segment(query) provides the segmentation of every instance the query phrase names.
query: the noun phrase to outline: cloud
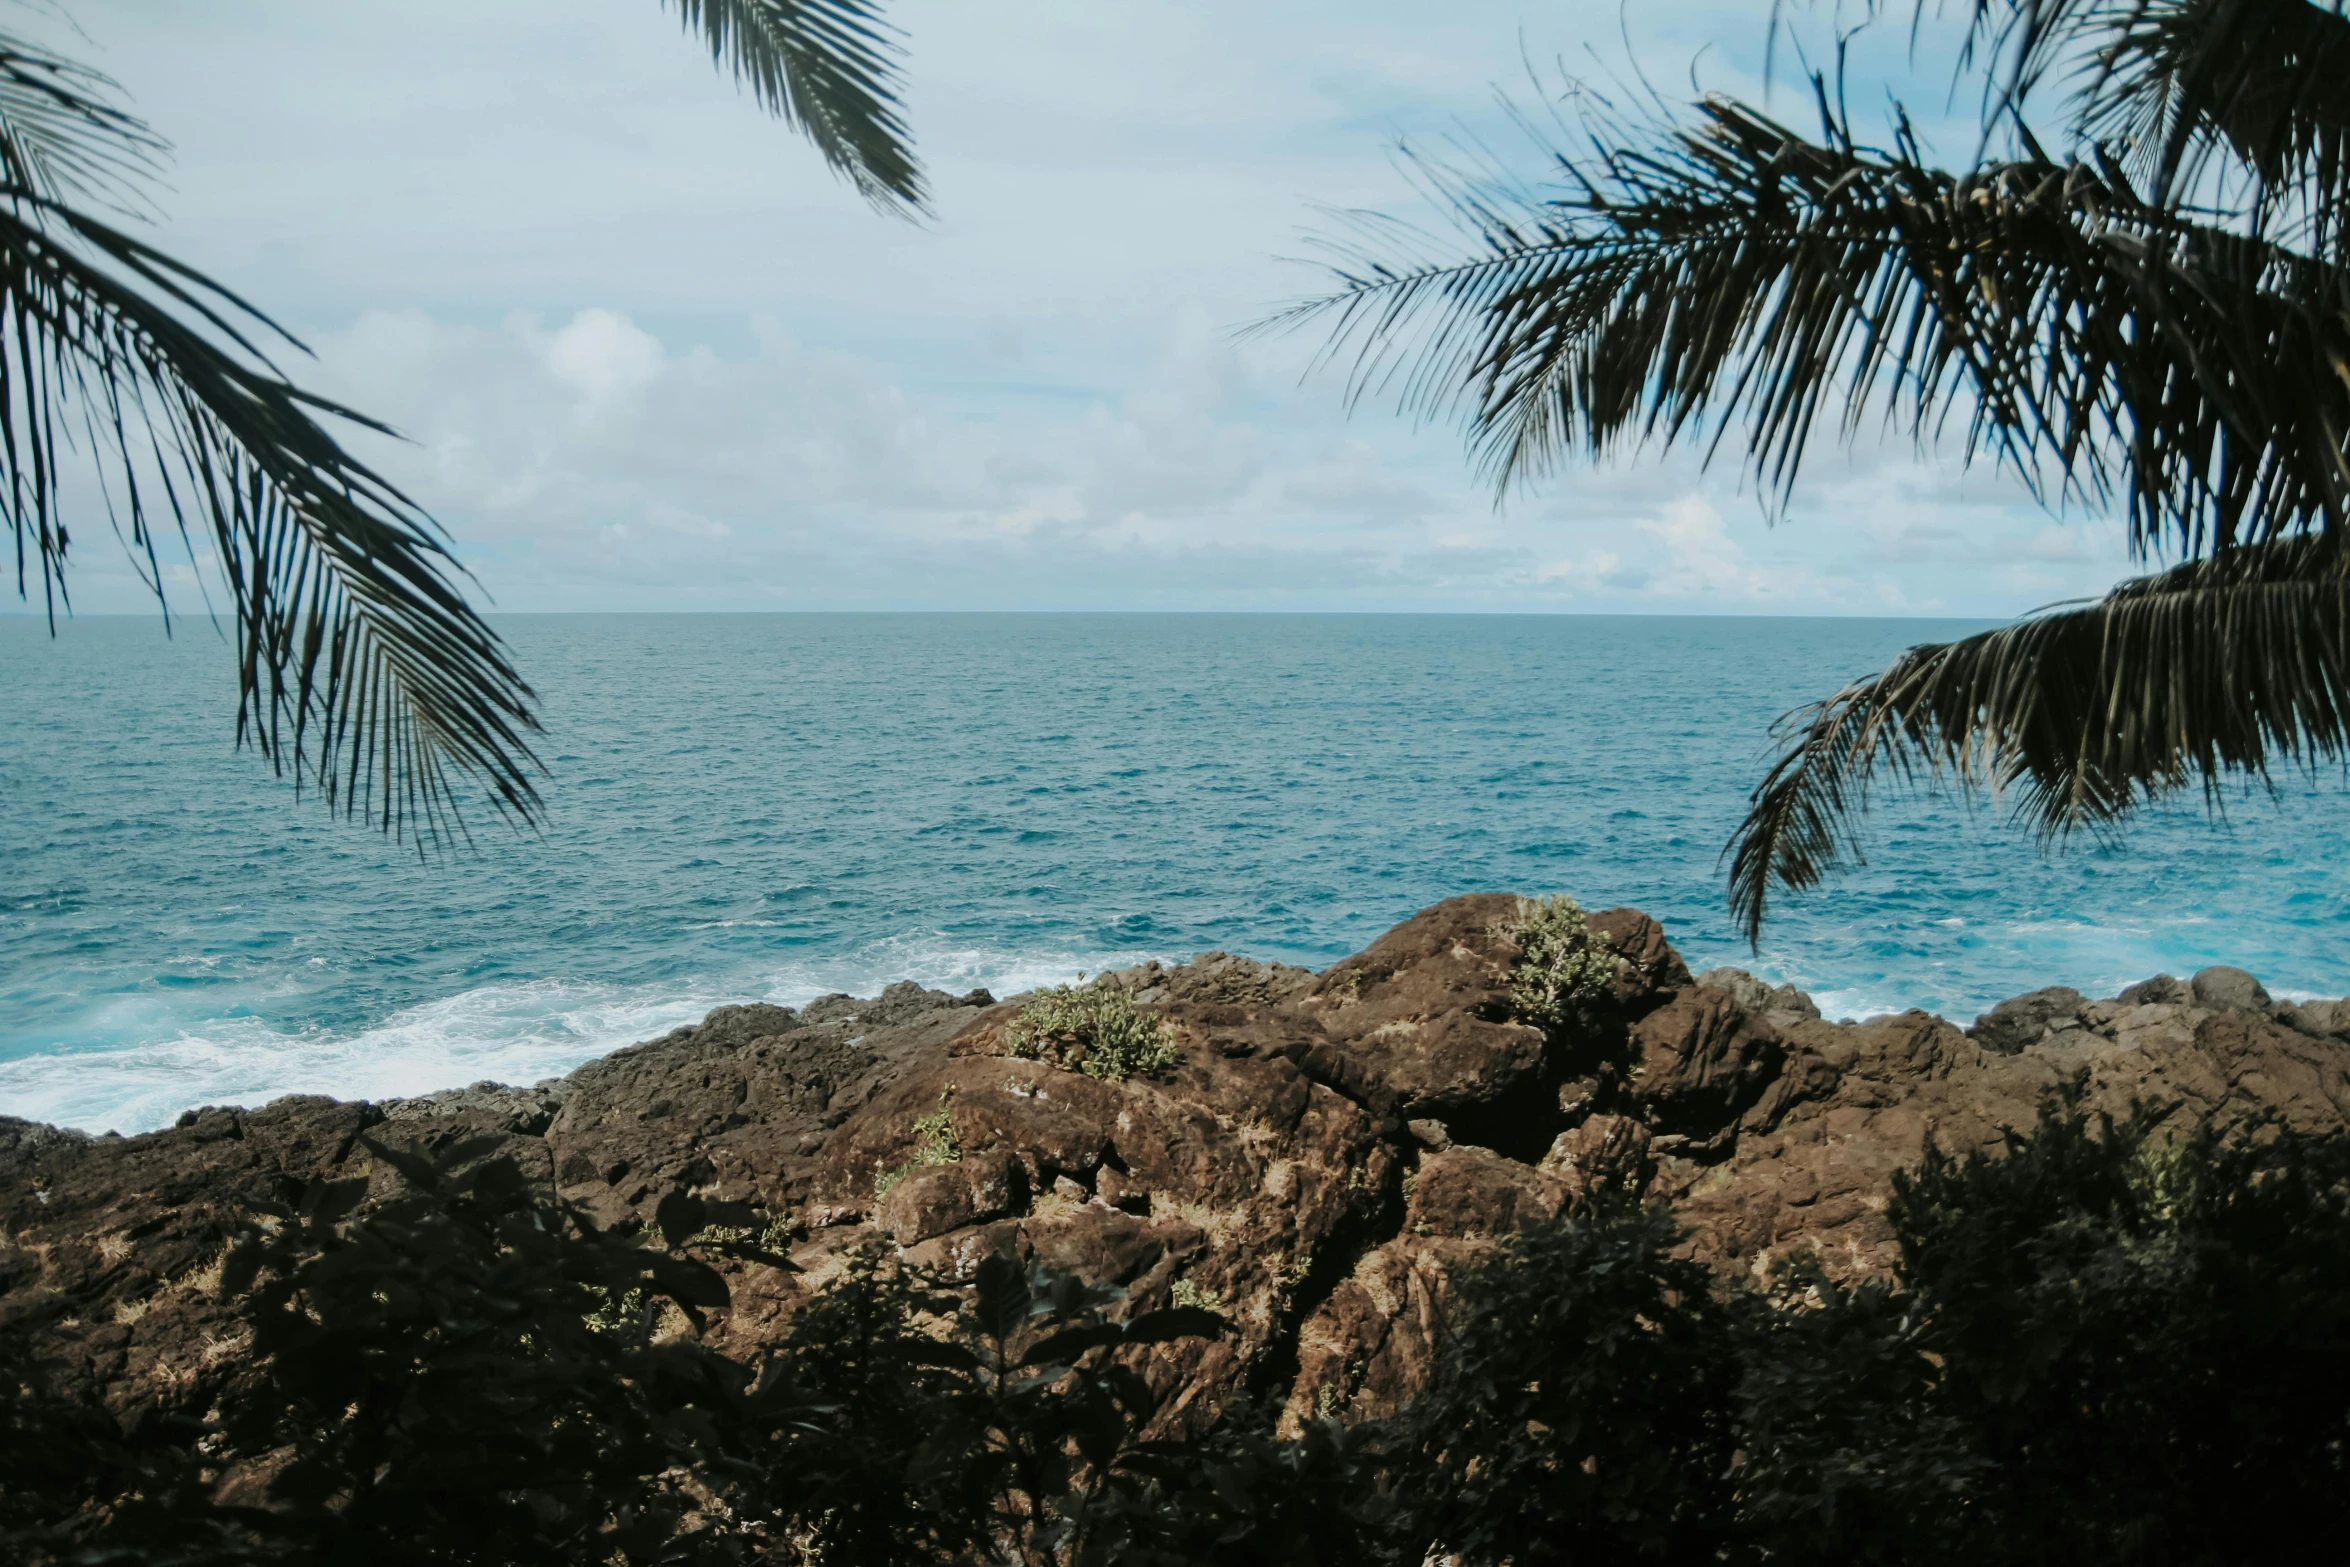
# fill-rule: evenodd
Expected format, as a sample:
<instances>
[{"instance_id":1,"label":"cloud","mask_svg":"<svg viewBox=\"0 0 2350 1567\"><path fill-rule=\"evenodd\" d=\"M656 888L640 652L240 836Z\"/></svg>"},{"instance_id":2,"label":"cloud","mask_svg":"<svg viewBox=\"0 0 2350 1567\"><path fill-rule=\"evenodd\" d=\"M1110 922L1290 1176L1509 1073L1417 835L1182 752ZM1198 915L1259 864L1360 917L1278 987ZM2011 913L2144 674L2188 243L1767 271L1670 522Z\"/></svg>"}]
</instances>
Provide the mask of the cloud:
<instances>
[{"instance_id":1,"label":"cloud","mask_svg":"<svg viewBox=\"0 0 2350 1567\"><path fill-rule=\"evenodd\" d=\"M1689 451L1575 464L1497 509L1449 428L1420 426L1368 401L1351 416L1311 333L1234 341L1233 331L1321 278L1294 265L1316 204L1409 207L1391 143L1458 133L1522 151L1490 97L1494 81L1523 94L1527 58L1594 75L1629 42L1659 82L1677 82L1702 47L1704 85L1756 91L1765 24L1731 0L1661 0L1631 17L1570 8L1529 25L1503 0L1268 7L1229 0L1041 1L1013 16L932 0L893 10L913 41L909 106L940 195L934 223L893 223L868 212L797 137L754 112L649 0L483 8L457 0L328 9L270 0L197 16L135 0L89 0L75 15L144 111L180 145L165 244L300 328L320 357L298 374L406 432L410 444L353 439L431 508L502 608L1164 607L2002 613L2103 585L2124 568L2110 529L2050 527L2016 478L1888 441L1814 453L1793 504L1775 528L1733 470L1704 471ZM86 551L76 600L88 608L139 608L131 576L101 547Z\"/></svg>"}]
</instances>

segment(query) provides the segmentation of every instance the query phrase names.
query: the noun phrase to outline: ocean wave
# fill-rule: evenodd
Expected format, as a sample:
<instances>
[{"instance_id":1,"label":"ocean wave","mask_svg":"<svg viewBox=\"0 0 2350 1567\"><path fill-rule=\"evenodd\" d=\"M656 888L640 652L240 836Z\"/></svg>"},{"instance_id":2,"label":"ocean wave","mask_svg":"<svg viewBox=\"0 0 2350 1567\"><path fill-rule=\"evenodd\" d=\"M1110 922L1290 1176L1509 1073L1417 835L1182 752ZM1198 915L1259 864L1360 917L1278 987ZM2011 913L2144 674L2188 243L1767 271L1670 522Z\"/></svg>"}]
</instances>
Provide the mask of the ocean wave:
<instances>
[{"instance_id":1,"label":"ocean wave","mask_svg":"<svg viewBox=\"0 0 2350 1567\"><path fill-rule=\"evenodd\" d=\"M830 993L870 995L900 979L958 993L981 987L1006 995L1167 954L1144 951L1016 951L954 943L930 931L879 940L838 956L812 959L784 970L689 978L636 988L559 978L489 984L397 1012L357 1031L288 1030L252 1016L173 1018L151 999L133 1009L93 1012L69 1044L0 1060L0 1113L95 1132L137 1133L168 1125L185 1110L206 1105L254 1106L293 1093L371 1100L411 1096L488 1080L525 1084L567 1072L589 1060L696 1020L720 1005L757 1000L796 1006Z\"/></svg>"}]
</instances>

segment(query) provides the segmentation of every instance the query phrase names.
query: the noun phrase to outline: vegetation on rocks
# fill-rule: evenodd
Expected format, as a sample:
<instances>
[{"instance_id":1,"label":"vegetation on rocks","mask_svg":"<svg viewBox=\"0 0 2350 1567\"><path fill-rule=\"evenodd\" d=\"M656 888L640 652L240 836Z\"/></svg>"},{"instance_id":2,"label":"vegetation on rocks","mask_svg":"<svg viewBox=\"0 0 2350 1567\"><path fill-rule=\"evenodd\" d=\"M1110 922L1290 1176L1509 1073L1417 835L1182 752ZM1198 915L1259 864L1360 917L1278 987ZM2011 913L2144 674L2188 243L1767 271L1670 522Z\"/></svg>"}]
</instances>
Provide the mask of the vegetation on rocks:
<instances>
[{"instance_id":1,"label":"vegetation on rocks","mask_svg":"<svg viewBox=\"0 0 2350 1567\"><path fill-rule=\"evenodd\" d=\"M916 1169L960 1162L961 1150L953 1128L951 1110L954 1093L953 1084L940 1091L937 1108L913 1122L916 1145L914 1156L906 1163L876 1176L874 1193L877 1201L886 1198L899 1181Z\"/></svg>"},{"instance_id":2,"label":"vegetation on rocks","mask_svg":"<svg viewBox=\"0 0 2350 1567\"><path fill-rule=\"evenodd\" d=\"M1521 900L1508 933L1521 950L1508 981L1513 1010L1520 1019L1548 1029L1564 1028L1581 1018L1586 1009L1605 995L1614 975L1614 953L1607 935L1590 931L1581 907L1569 896L1549 895L1537 900Z\"/></svg>"},{"instance_id":3,"label":"vegetation on rocks","mask_svg":"<svg viewBox=\"0 0 2350 1567\"><path fill-rule=\"evenodd\" d=\"M1097 985L1088 987L1056 986L1039 991L1006 1027L1005 1044L1015 1057L1044 1060L1111 1083L1164 1069L1177 1059L1173 1036L1163 1016L1138 1009L1128 991L1113 986Z\"/></svg>"}]
</instances>

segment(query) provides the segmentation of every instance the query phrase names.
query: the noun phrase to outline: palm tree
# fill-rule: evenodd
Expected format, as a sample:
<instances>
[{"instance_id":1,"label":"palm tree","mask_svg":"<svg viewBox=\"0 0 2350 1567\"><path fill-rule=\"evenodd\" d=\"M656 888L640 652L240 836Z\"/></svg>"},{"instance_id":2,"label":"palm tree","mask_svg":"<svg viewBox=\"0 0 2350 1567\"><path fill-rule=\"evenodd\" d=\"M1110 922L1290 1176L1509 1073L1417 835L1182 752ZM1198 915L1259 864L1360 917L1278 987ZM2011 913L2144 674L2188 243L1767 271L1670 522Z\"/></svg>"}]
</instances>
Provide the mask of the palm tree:
<instances>
[{"instance_id":1,"label":"palm tree","mask_svg":"<svg viewBox=\"0 0 2350 1567\"><path fill-rule=\"evenodd\" d=\"M328 426L386 427L294 385L268 357L268 346L306 350L252 304L124 230L167 144L121 105L114 84L90 68L0 31L0 499L15 538L20 598L37 586L52 626L68 604L67 573L80 517L67 517L68 475L89 480L83 512L104 515L161 601L160 547L174 532L193 555L210 546L232 607L241 674L236 737L336 810L427 846L465 836L457 785L468 781L510 822L539 822L533 693L457 585L462 574L436 524L393 485L342 448ZM881 209L921 213L928 194L897 105L899 44L879 19L879 0L672 0L683 23L762 107L808 135L832 166Z\"/></svg>"},{"instance_id":2,"label":"palm tree","mask_svg":"<svg viewBox=\"0 0 2350 1567\"><path fill-rule=\"evenodd\" d=\"M1863 145L1842 102L1841 70L1810 75L1811 135L1727 96L1626 111L1589 92L1560 120L1552 184L1530 191L1432 166L1434 192L1473 236L1473 254L1389 255L1407 229L1373 219L1342 245L1334 289L1275 320L1326 319L1333 352L1351 351L1352 395L1387 388L1420 413L1460 412L1482 465L1503 492L1584 453L1694 443L1710 462L1736 436L1758 489L1783 504L1815 441L1853 438L1871 421L2007 466L2049 503L2118 508L2135 561L2165 569L1977 637L1908 650L1893 666L1781 719L1783 749L1727 849L1731 904L1752 941L1774 888L1801 889L1859 857L1872 782L1941 779L2004 799L2050 843L2200 783L2212 801L2230 780L2265 781L2278 760L2312 766L2350 750L2350 87L2350 23L2339 0L1969 0L1961 77L1982 86L1981 152L1959 173L1932 166L1906 111L1895 105L1886 146Z\"/></svg>"}]
</instances>

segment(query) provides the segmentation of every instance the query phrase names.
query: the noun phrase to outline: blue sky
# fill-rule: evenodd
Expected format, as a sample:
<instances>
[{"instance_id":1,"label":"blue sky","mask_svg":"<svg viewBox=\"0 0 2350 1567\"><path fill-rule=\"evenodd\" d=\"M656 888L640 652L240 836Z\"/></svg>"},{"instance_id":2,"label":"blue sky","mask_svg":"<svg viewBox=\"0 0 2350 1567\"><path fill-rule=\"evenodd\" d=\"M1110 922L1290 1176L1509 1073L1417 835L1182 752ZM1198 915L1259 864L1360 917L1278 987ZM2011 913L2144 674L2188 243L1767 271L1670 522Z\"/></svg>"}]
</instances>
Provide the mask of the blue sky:
<instances>
[{"instance_id":1,"label":"blue sky","mask_svg":"<svg viewBox=\"0 0 2350 1567\"><path fill-rule=\"evenodd\" d=\"M1318 205L1416 211L1393 146L1465 131L1532 169L1493 106L1496 84L1528 97L1527 61L1583 74L1635 66L1663 87L1756 92L1768 3L1549 4L1182 0L908 0L893 11L911 39L909 110L939 198L932 223L879 217L719 78L655 0L241 0L233 7L80 0L73 48L111 73L177 149L155 237L297 329L319 355L300 375L412 437L366 449L440 518L496 607L508 610L926 608L1354 609L2002 615L2103 588L2128 569L2109 522L2043 514L2010 481L1893 443L1819 455L1790 515L1771 527L1735 472L1653 454L1576 467L1497 509L1449 427L1422 428L1375 403L1347 412L1339 376L1309 372L1315 337L1235 338L1236 329L1317 285L1307 256ZM114 555L86 549L75 589L85 611L141 607ZM1916 97L1939 108L1946 79L1929 35ZM1825 5L1804 18L1815 49L1835 20ZM1890 41L1870 69L1907 68Z\"/></svg>"}]
</instances>

